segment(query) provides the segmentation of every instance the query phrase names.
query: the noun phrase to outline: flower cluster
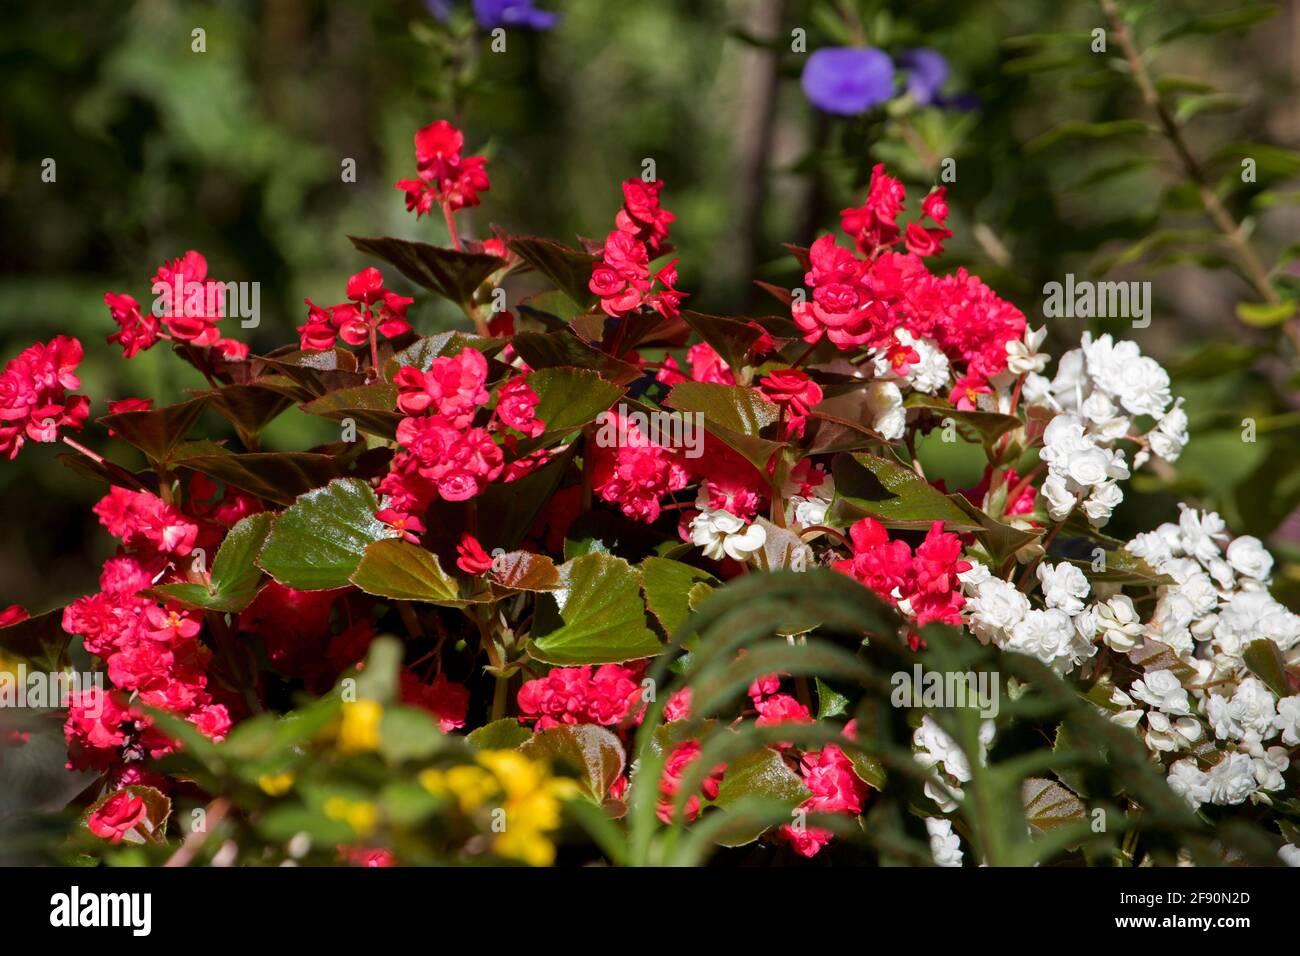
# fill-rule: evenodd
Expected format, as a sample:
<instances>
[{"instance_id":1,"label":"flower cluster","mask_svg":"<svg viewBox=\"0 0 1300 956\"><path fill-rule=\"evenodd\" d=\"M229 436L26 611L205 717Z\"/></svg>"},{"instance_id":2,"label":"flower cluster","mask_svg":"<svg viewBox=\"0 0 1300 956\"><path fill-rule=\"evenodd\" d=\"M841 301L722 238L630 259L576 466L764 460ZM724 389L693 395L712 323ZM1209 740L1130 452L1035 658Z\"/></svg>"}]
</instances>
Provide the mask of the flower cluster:
<instances>
[{"instance_id":1,"label":"flower cluster","mask_svg":"<svg viewBox=\"0 0 1300 956\"><path fill-rule=\"evenodd\" d=\"M608 234L598 259L593 266L588 288L601 299L601 308L607 315L618 318L646 306L668 318L675 318L685 294L675 289L677 259L652 273L649 262L659 254L668 235L668 226L675 218L672 213L660 208L658 194L664 183L629 180L623 184L625 203L616 218L616 228Z\"/></svg>"},{"instance_id":2,"label":"flower cluster","mask_svg":"<svg viewBox=\"0 0 1300 956\"><path fill-rule=\"evenodd\" d=\"M225 313L228 284L208 277L208 265L205 257L190 249L182 257L160 265L151 280L151 288L156 298L151 312L142 313L138 301L130 295L107 292L103 298L119 331L108 336L108 341L121 345L125 359L149 349L161 339L193 347L215 348L224 359L240 362L249 356L247 344L222 336L218 326Z\"/></svg>"},{"instance_id":3,"label":"flower cluster","mask_svg":"<svg viewBox=\"0 0 1300 956\"><path fill-rule=\"evenodd\" d=\"M232 725L228 705L214 698L205 672L212 653L200 640L201 616L174 603L158 600L145 593L157 583L186 580L193 567L178 560L191 553L201 534L200 524L145 490L136 492L116 487L94 507L102 525L123 544L119 552L104 564L98 593L79 598L63 611L62 626L67 633L80 636L87 651L105 661L114 690L89 689L70 700L65 730L69 745L69 768L108 771L111 781L120 786L147 781L156 784L156 776L142 771L140 760L169 752L175 746L135 704L164 710L184 718L209 737L221 740ZM221 530L205 520L204 539L220 538Z\"/></svg>"},{"instance_id":4,"label":"flower cluster","mask_svg":"<svg viewBox=\"0 0 1300 956\"><path fill-rule=\"evenodd\" d=\"M1170 463L1177 459L1188 440L1186 414L1170 394L1168 373L1152 359L1141 355L1137 345L1128 341L1114 342L1109 334L1094 339L1085 331L1080 348L1062 355L1055 378L1050 381L1033 371L1026 376L1023 395L1028 404L1045 406L1055 415L1047 427L1041 459L1049 465L1049 474L1042 487L1051 518L1061 521L1079 504L1093 526L1103 526L1123 497L1117 481L1130 477L1123 450L1113 448L1120 439L1135 441L1141 446L1134 458L1134 467L1140 467L1152 455ZM1134 434L1133 425L1138 418L1151 418L1155 424L1143 435Z\"/></svg>"},{"instance_id":5,"label":"flower cluster","mask_svg":"<svg viewBox=\"0 0 1300 956\"><path fill-rule=\"evenodd\" d=\"M480 201L479 194L491 188L483 156L463 156L464 134L445 120L439 120L417 131L414 138L418 178L399 180L394 187L404 192L408 211L416 211L417 218L430 212L436 203L449 215L463 208L477 206Z\"/></svg>"},{"instance_id":6,"label":"flower cluster","mask_svg":"<svg viewBox=\"0 0 1300 956\"><path fill-rule=\"evenodd\" d=\"M933 523L922 542L913 551L905 541L889 539L886 529L874 519L864 517L850 528L853 556L835 563L834 567L864 584L890 604L897 607L920 627L935 621L959 625L965 600L959 588L958 576L971 570L971 563L960 558L962 547L958 535L944 531L944 522L937 521Z\"/></svg>"},{"instance_id":7,"label":"flower cluster","mask_svg":"<svg viewBox=\"0 0 1300 956\"><path fill-rule=\"evenodd\" d=\"M0 375L0 454L13 460L27 440L46 443L56 441L60 427L79 431L88 415L89 399L86 395L68 395L69 391L81 385L75 370L82 358L82 346L77 339L59 335L48 343L32 345L6 364Z\"/></svg>"},{"instance_id":8,"label":"flower cluster","mask_svg":"<svg viewBox=\"0 0 1300 956\"><path fill-rule=\"evenodd\" d=\"M410 331L411 327L406 318L406 310L415 300L394 293L384 287L382 275L378 269L370 267L348 278L346 289L347 302L323 308L306 299L309 308L307 322L298 328L301 350L321 351L333 348L338 338L353 346L375 343L377 335L390 339Z\"/></svg>"},{"instance_id":9,"label":"flower cluster","mask_svg":"<svg viewBox=\"0 0 1300 956\"><path fill-rule=\"evenodd\" d=\"M382 519L402 529L422 530L417 524L432 500L463 501L477 496L504 472L506 456L492 434L506 427L525 437L536 437L545 427L534 415L539 399L524 377L516 377L498 388L498 401L490 421L482 426L472 425L476 412L487 404L491 396L487 387L488 362L480 351L465 347L457 355L436 357L427 371L404 365L393 378L398 390L397 408L407 415L399 424L396 437L401 448L379 488L388 500ZM521 477L526 471L516 469L506 479ZM514 436L503 436L508 447L513 447Z\"/></svg>"}]
</instances>

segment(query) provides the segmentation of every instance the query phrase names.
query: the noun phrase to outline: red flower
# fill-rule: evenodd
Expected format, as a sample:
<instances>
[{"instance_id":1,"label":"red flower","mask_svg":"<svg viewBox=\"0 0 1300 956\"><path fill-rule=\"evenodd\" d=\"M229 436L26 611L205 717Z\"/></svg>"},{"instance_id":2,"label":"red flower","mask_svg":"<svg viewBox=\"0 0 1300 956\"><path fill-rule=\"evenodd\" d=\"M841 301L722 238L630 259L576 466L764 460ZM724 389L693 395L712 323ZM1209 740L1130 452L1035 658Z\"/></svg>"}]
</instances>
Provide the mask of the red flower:
<instances>
[{"instance_id":1,"label":"red flower","mask_svg":"<svg viewBox=\"0 0 1300 956\"><path fill-rule=\"evenodd\" d=\"M482 547L475 537L468 533L463 533L457 548L458 553L457 566L467 574L478 576L492 569L493 559Z\"/></svg>"},{"instance_id":2,"label":"red flower","mask_svg":"<svg viewBox=\"0 0 1300 956\"><path fill-rule=\"evenodd\" d=\"M147 809L142 798L134 795L128 791L123 790L114 794L90 814L86 824L92 833L107 840L112 844L119 844L126 834L147 819Z\"/></svg>"},{"instance_id":3,"label":"red flower","mask_svg":"<svg viewBox=\"0 0 1300 956\"><path fill-rule=\"evenodd\" d=\"M545 430L545 423L535 417L535 411L541 399L522 376L508 382L498 390L497 416L509 427L530 438L539 437Z\"/></svg>"},{"instance_id":4,"label":"red flower","mask_svg":"<svg viewBox=\"0 0 1300 956\"><path fill-rule=\"evenodd\" d=\"M806 373L795 369L776 370L760 380L759 387L762 394L774 403L785 408L786 437L803 435L810 410L823 400L823 391Z\"/></svg>"},{"instance_id":5,"label":"red flower","mask_svg":"<svg viewBox=\"0 0 1300 956\"><path fill-rule=\"evenodd\" d=\"M450 212L480 204L479 193L490 189L485 158L480 156L462 157L464 138L462 132L444 120L438 120L416 132L414 139L416 151L418 179L400 179L394 186L406 194L407 211L415 211L418 217L430 212L435 202L442 205Z\"/></svg>"},{"instance_id":6,"label":"red flower","mask_svg":"<svg viewBox=\"0 0 1300 956\"><path fill-rule=\"evenodd\" d=\"M89 398L83 395L68 395L67 391L81 386L75 371L83 356L82 346L76 338L58 336L46 344L36 343L7 363L0 375L0 454L13 459L27 440L46 443L56 441L60 427L80 430L88 414Z\"/></svg>"},{"instance_id":7,"label":"red flower","mask_svg":"<svg viewBox=\"0 0 1300 956\"><path fill-rule=\"evenodd\" d=\"M8 627L22 622L29 619L30 615L28 611L18 604L14 604L0 611L0 628Z\"/></svg>"},{"instance_id":8,"label":"red flower","mask_svg":"<svg viewBox=\"0 0 1300 956\"><path fill-rule=\"evenodd\" d=\"M381 510L375 514L375 518L395 529L404 540L413 543L419 543L419 535L426 530L421 520L414 516L388 507Z\"/></svg>"}]
</instances>

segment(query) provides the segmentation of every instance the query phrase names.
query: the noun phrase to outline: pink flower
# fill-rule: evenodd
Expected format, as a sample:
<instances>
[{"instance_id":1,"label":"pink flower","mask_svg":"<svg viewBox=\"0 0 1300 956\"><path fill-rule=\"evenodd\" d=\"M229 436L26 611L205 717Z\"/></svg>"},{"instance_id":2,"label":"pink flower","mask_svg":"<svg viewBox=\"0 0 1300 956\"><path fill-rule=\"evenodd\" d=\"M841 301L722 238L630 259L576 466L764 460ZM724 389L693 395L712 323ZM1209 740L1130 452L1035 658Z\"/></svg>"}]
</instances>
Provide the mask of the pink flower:
<instances>
[{"instance_id":1,"label":"pink flower","mask_svg":"<svg viewBox=\"0 0 1300 956\"><path fill-rule=\"evenodd\" d=\"M14 604L0 611L0 628L9 627L29 619L30 615L28 611L18 604Z\"/></svg>"},{"instance_id":2,"label":"pink flower","mask_svg":"<svg viewBox=\"0 0 1300 956\"><path fill-rule=\"evenodd\" d=\"M58 335L47 344L35 343L8 362L0 375L0 454L13 459L27 440L47 443L57 440L59 428L80 430L88 414L89 398L83 395L67 395L68 390L81 386L75 371L84 354L78 339Z\"/></svg>"},{"instance_id":3,"label":"pink flower","mask_svg":"<svg viewBox=\"0 0 1300 956\"><path fill-rule=\"evenodd\" d=\"M496 412L503 423L527 437L536 438L545 431L545 423L535 417L535 411L541 399L522 376L511 380L498 389L498 401Z\"/></svg>"},{"instance_id":4,"label":"pink flower","mask_svg":"<svg viewBox=\"0 0 1300 956\"><path fill-rule=\"evenodd\" d=\"M616 217L616 225L620 230L631 234L645 244L651 257L658 254L669 234L669 225L676 219L675 215L659 206L659 193L663 187L663 182L656 180L648 183L640 179L631 179L623 182L624 205Z\"/></svg>"},{"instance_id":5,"label":"pink flower","mask_svg":"<svg viewBox=\"0 0 1300 956\"><path fill-rule=\"evenodd\" d=\"M703 746L696 740L687 740L677 745L667 758L659 784L660 797L655 811L660 820L666 824L672 822L676 798L681 786L682 778L686 770L700 755ZM717 798L727 765L720 764L714 767L701 785L701 792L705 798L712 800ZM683 808L683 814L687 822L694 821L698 817L702 804L700 794L692 794L686 801Z\"/></svg>"},{"instance_id":6,"label":"pink flower","mask_svg":"<svg viewBox=\"0 0 1300 956\"><path fill-rule=\"evenodd\" d=\"M414 516L388 507L381 510L375 514L376 519L388 525L398 532L399 536L409 542L419 544L420 534L426 530L421 520Z\"/></svg>"},{"instance_id":7,"label":"pink flower","mask_svg":"<svg viewBox=\"0 0 1300 956\"><path fill-rule=\"evenodd\" d=\"M463 428L468 426L476 409L486 404L489 397L486 389L487 363L482 353L472 348L464 348L455 356L441 356L434 359L429 370L425 373L412 366L405 366L398 370L393 380L398 389L397 408L409 415L419 415L432 410L447 419L454 428Z\"/></svg>"},{"instance_id":8,"label":"pink flower","mask_svg":"<svg viewBox=\"0 0 1300 956\"><path fill-rule=\"evenodd\" d=\"M820 387L805 373L793 368L774 371L759 381L759 389L766 398L784 409L786 434L787 439L792 436L802 437L810 410L822 401L823 393Z\"/></svg>"},{"instance_id":9,"label":"pink flower","mask_svg":"<svg viewBox=\"0 0 1300 956\"><path fill-rule=\"evenodd\" d=\"M112 844L118 844L132 829L147 820L147 809L143 799L123 789L114 794L91 813L87 821L87 826L93 834L107 840Z\"/></svg>"},{"instance_id":10,"label":"pink flower","mask_svg":"<svg viewBox=\"0 0 1300 956\"><path fill-rule=\"evenodd\" d=\"M638 671L621 665L609 664L598 667L593 674L591 667L555 668L544 677L525 682L517 696L521 721L535 721L535 729L541 730L560 724L593 723L609 727L620 725L631 716L641 701L641 686L637 683Z\"/></svg>"},{"instance_id":11,"label":"pink flower","mask_svg":"<svg viewBox=\"0 0 1300 956\"><path fill-rule=\"evenodd\" d=\"M603 500L618 504L625 515L648 524L659 518L661 498L685 487L690 478L680 451L653 444L639 432L635 425L619 413L608 413L616 415L615 424L617 436L612 448L598 443L593 452L593 488Z\"/></svg>"},{"instance_id":12,"label":"pink flower","mask_svg":"<svg viewBox=\"0 0 1300 956\"><path fill-rule=\"evenodd\" d=\"M800 762L800 771L805 785L812 793L798 808L809 813L840 813L857 816L861 813L869 787L855 775L850 760L836 744L827 744L822 751L805 753ZM833 835L831 831L813 827L804 827L786 824L779 832L801 856L811 857L817 854L829 841Z\"/></svg>"}]
</instances>

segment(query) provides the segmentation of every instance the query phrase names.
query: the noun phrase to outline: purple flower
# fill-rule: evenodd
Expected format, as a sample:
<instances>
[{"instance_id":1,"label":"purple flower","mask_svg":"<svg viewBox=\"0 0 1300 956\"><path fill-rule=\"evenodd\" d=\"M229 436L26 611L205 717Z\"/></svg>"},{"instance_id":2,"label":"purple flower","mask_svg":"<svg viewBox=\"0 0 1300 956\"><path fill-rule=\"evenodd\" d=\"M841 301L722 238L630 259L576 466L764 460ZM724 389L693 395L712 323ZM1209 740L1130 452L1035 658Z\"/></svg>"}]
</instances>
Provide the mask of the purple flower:
<instances>
[{"instance_id":1,"label":"purple flower","mask_svg":"<svg viewBox=\"0 0 1300 956\"><path fill-rule=\"evenodd\" d=\"M905 52L899 58L899 67L907 71L906 90L919 105L937 104L941 101L940 90L948 78L949 68L947 61L938 51L927 48L920 48Z\"/></svg>"},{"instance_id":2,"label":"purple flower","mask_svg":"<svg viewBox=\"0 0 1300 956\"><path fill-rule=\"evenodd\" d=\"M842 115L857 115L875 105L891 98L894 92L894 67L889 57L878 49L851 47L829 47L816 50L809 58L802 74L801 85L810 102L822 111Z\"/></svg>"},{"instance_id":3,"label":"purple flower","mask_svg":"<svg viewBox=\"0 0 1300 956\"><path fill-rule=\"evenodd\" d=\"M450 15L451 9L451 0L425 0L425 6L433 17L440 21L446 21Z\"/></svg>"},{"instance_id":4,"label":"purple flower","mask_svg":"<svg viewBox=\"0 0 1300 956\"><path fill-rule=\"evenodd\" d=\"M535 0L472 0L472 7L476 20L481 28L489 30L499 27L519 27L536 30L549 30L557 24L559 19L558 15L549 11L539 10L534 7Z\"/></svg>"}]
</instances>

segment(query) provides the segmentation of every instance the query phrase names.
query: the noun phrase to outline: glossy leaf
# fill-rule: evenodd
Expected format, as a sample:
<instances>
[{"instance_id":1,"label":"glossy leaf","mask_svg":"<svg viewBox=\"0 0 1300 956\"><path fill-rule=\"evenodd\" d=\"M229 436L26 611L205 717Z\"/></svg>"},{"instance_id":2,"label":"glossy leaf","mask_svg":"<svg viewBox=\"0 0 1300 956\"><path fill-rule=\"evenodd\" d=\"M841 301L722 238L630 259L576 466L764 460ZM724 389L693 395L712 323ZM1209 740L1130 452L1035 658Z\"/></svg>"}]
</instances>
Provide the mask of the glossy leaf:
<instances>
[{"instance_id":1,"label":"glossy leaf","mask_svg":"<svg viewBox=\"0 0 1300 956\"><path fill-rule=\"evenodd\" d=\"M482 283L496 271L504 266L504 261L498 257L486 254L466 252L388 237L369 238L348 236L355 248L362 252L375 256L395 266L406 278L446 299L459 304L469 303L474 293Z\"/></svg>"},{"instance_id":2,"label":"glossy leaf","mask_svg":"<svg viewBox=\"0 0 1300 956\"><path fill-rule=\"evenodd\" d=\"M541 596L533 636L527 651L535 659L558 665L613 663L649 657L659 652L661 644L647 624L645 607L641 594L639 572L622 559L606 554L587 554L566 563L559 569L564 588Z\"/></svg>"},{"instance_id":3,"label":"glossy leaf","mask_svg":"<svg viewBox=\"0 0 1300 956\"><path fill-rule=\"evenodd\" d=\"M460 604L458 583L442 569L438 557L420 546L400 538L386 538L368 543L355 570L350 577L350 581L367 593L396 600L406 600L448 605Z\"/></svg>"},{"instance_id":4,"label":"glossy leaf","mask_svg":"<svg viewBox=\"0 0 1300 956\"><path fill-rule=\"evenodd\" d=\"M294 504L276 517L258 560L261 567L281 584L300 590L317 590L341 587L349 584L369 545L391 535L393 530L375 518L379 505L374 493L366 483L356 479L337 479L298 497Z\"/></svg>"}]
</instances>

